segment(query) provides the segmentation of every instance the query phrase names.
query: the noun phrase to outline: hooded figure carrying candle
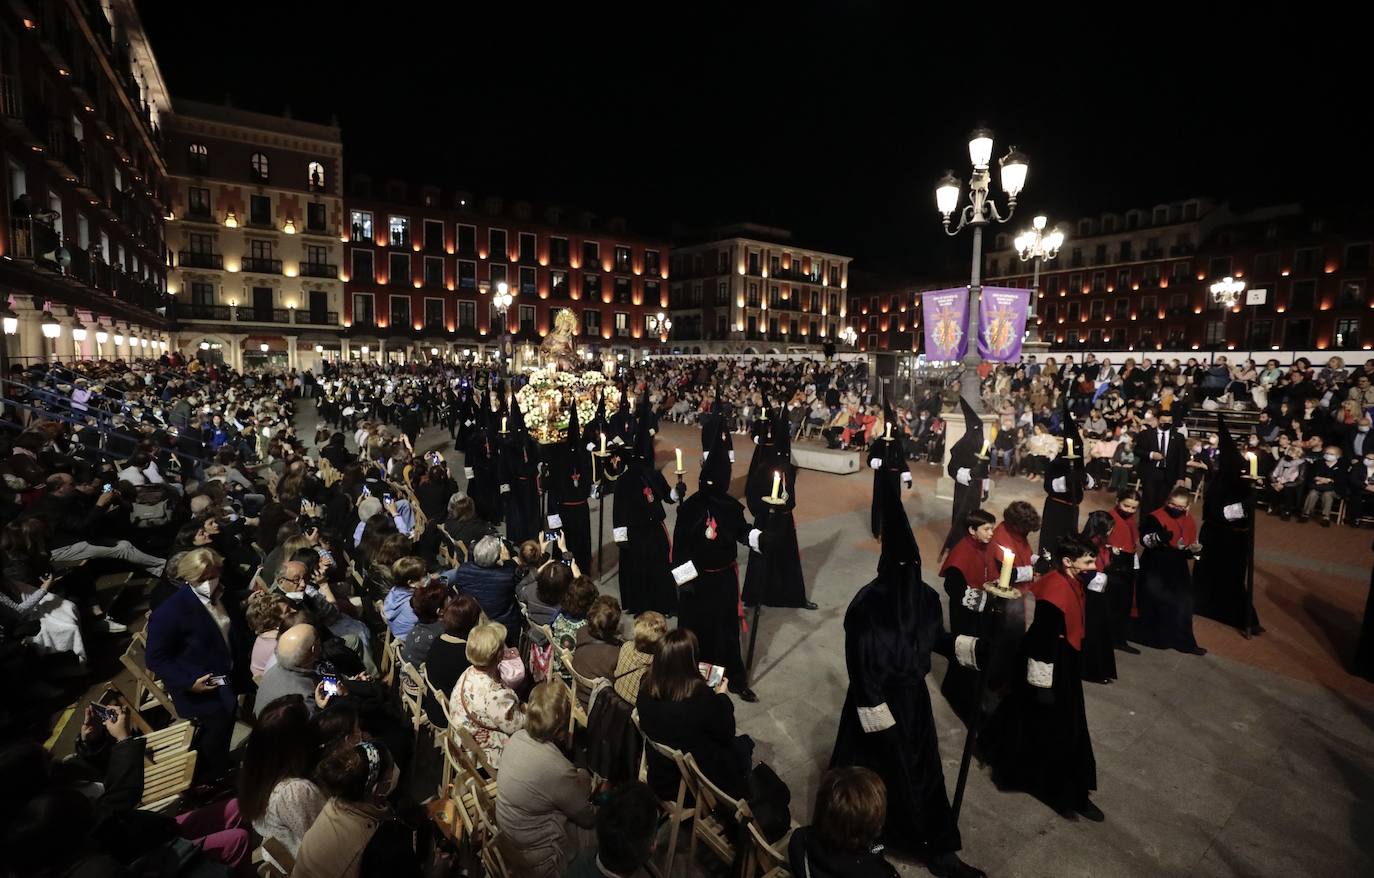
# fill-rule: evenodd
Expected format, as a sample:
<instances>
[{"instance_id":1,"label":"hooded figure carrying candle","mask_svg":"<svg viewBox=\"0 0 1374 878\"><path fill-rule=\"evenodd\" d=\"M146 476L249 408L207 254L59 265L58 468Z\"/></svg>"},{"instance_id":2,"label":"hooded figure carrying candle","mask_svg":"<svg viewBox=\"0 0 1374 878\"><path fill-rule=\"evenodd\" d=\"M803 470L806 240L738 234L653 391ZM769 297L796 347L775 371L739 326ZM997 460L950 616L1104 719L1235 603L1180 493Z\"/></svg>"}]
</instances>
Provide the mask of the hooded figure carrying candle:
<instances>
[{"instance_id":1,"label":"hooded figure carrying candle","mask_svg":"<svg viewBox=\"0 0 1374 878\"><path fill-rule=\"evenodd\" d=\"M933 875L979 878L985 874L960 860L961 838L947 792L927 683L932 651L976 668L978 655L976 638L947 634L938 593L922 581L920 555L895 481L878 482L883 528L877 577L858 591L845 614L844 625L848 688L830 766L863 766L882 776L888 790L888 807L881 841L923 859Z\"/></svg>"},{"instance_id":2,"label":"hooded figure carrying candle","mask_svg":"<svg viewBox=\"0 0 1374 878\"><path fill-rule=\"evenodd\" d=\"M981 508L991 485L989 478L989 440L985 435L983 422L967 400L960 396L959 400L965 421L965 434L951 447L947 473L954 481L951 525L943 546L943 552L947 553L966 536L965 523L970 513Z\"/></svg>"},{"instance_id":3,"label":"hooded figure carrying candle","mask_svg":"<svg viewBox=\"0 0 1374 878\"><path fill-rule=\"evenodd\" d=\"M1252 562L1254 511L1253 487L1246 483L1245 474L1258 469L1257 464L1243 457L1222 416L1218 415L1219 446L1214 468L1207 481L1203 503L1203 520L1199 540L1205 548L1193 568L1193 583L1200 614L1241 630L1248 626L1252 635L1263 631L1251 601L1248 585L1249 566Z\"/></svg>"},{"instance_id":4,"label":"hooded figure carrying candle","mask_svg":"<svg viewBox=\"0 0 1374 878\"><path fill-rule=\"evenodd\" d=\"M628 614L637 615L648 610L655 610L669 616L677 614L677 588L672 573L672 551L665 522L664 502L675 503L685 491L685 485L671 488L655 464L654 438L656 423L645 402L642 407L645 417L637 422L638 430L632 444L614 445L610 459L612 468L624 467L615 483L612 516L614 539L620 551L618 576L623 609Z\"/></svg>"},{"instance_id":5,"label":"hooded figure carrying candle","mask_svg":"<svg viewBox=\"0 0 1374 878\"><path fill-rule=\"evenodd\" d=\"M691 630L697 638L699 661L723 666L730 689L748 702L758 700L748 687L740 649L740 622L742 615L736 545L750 543L750 532L741 503L728 494L732 468L719 431L707 431L698 491L681 501L673 534L674 577L679 586L679 627Z\"/></svg>"},{"instance_id":6,"label":"hooded figure carrying candle","mask_svg":"<svg viewBox=\"0 0 1374 878\"><path fill-rule=\"evenodd\" d=\"M542 492L539 479L540 461L539 446L527 430L522 412L517 401L512 396L508 431L501 439L501 453L499 461L500 493L503 498L507 529L506 538L514 543L537 538L541 529L540 499Z\"/></svg>"},{"instance_id":7,"label":"hooded figure carrying candle","mask_svg":"<svg viewBox=\"0 0 1374 878\"><path fill-rule=\"evenodd\" d=\"M588 501L593 480L592 456L585 448L579 427L577 407L575 403L570 406L566 440L560 444L544 447L549 457L549 486L551 509L557 516L569 550L582 570L591 571L591 539Z\"/></svg>"},{"instance_id":8,"label":"hooded figure carrying candle","mask_svg":"<svg viewBox=\"0 0 1374 878\"><path fill-rule=\"evenodd\" d=\"M743 601L746 606L782 607L816 609L817 605L808 599L793 511L796 505L796 468L792 464L789 428L786 418L770 418L770 441L755 450L754 457L759 463L746 483L745 500L760 536L749 543L751 550L743 590Z\"/></svg>"},{"instance_id":9,"label":"hooded figure carrying candle","mask_svg":"<svg viewBox=\"0 0 1374 878\"><path fill-rule=\"evenodd\" d=\"M1061 415L1061 430L1064 440L1064 449L1046 466L1043 482L1046 497L1042 509L1039 548L1041 552L1054 551L1060 540L1067 536L1078 535L1080 528L1080 506L1086 489L1094 485L1091 476L1086 473L1082 438L1076 421L1065 402Z\"/></svg>"},{"instance_id":10,"label":"hooded figure carrying candle","mask_svg":"<svg viewBox=\"0 0 1374 878\"><path fill-rule=\"evenodd\" d=\"M464 469L466 481L466 491L473 500L480 518L498 525L504 518L499 484L500 440L493 425L493 413L488 392L484 390L479 394L473 426L468 435L464 451Z\"/></svg>"},{"instance_id":11,"label":"hooded figure carrying candle","mask_svg":"<svg viewBox=\"0 0 1374 878\"><path fill-rule=\"evenodd\" d=\"M902 430L890 405L884 401L883 431L869 443L868 463L874 474L874 488L871 506L871 529L874 537L879 538L882 532L883 505L880 501L883 483L890 483L894 486L912 486L912 477L907 464Z\"/></svg>"}]
</instances>

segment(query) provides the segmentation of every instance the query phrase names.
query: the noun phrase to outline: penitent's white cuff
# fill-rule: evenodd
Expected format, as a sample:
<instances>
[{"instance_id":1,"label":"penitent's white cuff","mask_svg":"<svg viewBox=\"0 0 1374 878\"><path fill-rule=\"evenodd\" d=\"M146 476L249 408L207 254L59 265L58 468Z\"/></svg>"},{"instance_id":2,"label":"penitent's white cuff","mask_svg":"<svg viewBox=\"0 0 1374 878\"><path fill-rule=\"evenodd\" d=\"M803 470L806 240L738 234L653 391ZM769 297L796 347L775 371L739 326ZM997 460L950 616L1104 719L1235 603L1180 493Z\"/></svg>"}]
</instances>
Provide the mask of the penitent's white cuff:
<instances>
[{"instance_id":1,"label":"penitent's white cuff","mask_svg":"<svg viewBox=\"0 0 1374 878\"><path fill-rule=\"evenodd\" d=\"M908 471L904 471L901 475L901 480L904 485L910 486L912 483L912 474Z\"/></svg>"},{"instance_id":2,"label":"penitent's white cuff","mask_svg":"<svg viewBox=\"0 0 1374 878\"><path fill-rule=\"evenodd\" d=\"M956 472L956 480L960 485L969 486L971 479L971 472L969 468L965 467L963 468L959 468Z\"/></svg>"},{"instance_id":3,"label":"penitent's white cuff","mask_svg":"<svg viewBox=\"0 0 1374 878\"><path fill-rule=\"evenodd\" d=\"M1245 515L1243 503L1235 503L1223 506L1223 514L1226 521L1234 521L1243 519Z\"/></svg>"},{"instance_id":4,"label":"penitent's white cuff","mask_svg":"<svg viewBox=\"0 0 1374 878\"><path fill-rule=\"evenodd\" d=\"M755 528L750 531L748 535L748 544L751 549L757 552L761 552L760 545L760 539L762 534L761 530Z\"/></svg>"},{"instance_id":5,"label":"penitent's white cuff","mask_svg":"<svg viewBox=\"0 0 1374 878\"><path fill-rule=\"evenodd\" d=\"M877 470L882 467L883 462L881 458L874 458L870 460L869 464L872 469Z\"/></svg>"},{"instance_id":6,"label":"penitent's white cuff","mask_svg":"<svg viewBox=\"0 0 1374 878\"><path fill-rule=\"evenodd\" d=\"M958 635L955 640L954 649L956 659L961 666L977 670L976 646L977 638L969 635Z\"/></svg>"},{"instance_id":7,"label":"penitent's white cuff","mask_svg":"<svg viewBox=\"0 0 1374 878\"><path fill-rule=\"evenodd\" d=\"M1052 687L1054 667L1053 663L1040 662L1033 659L1028 659L1027 672L1027 681L1032 687L1047 689Z\"/></svg>"},{"instance_id":8,"label":"penitent's white cuff","mask_svg":"<svg viewBox=\"0 0 1374 878\"><path fill-rule=\"evenodd\" d=\"M1099 572L1091 579L1087 586L1088 590L1097 593L1104 592L1107 585L1107 576L1103 573Z\"/></svg>"},{"instance_id":9,"label":"penitent's white cuff","mask_svg":"<svg viewBox=\"0 0 1374 878\"><path fill-rule=\"evenodd\" d=\"M613 529L613 535L614 541L618 543L628 541L628 536L627 527L617 527Z\"/></svg>"},{"instance_id":10,"label":"penitent's white cuff","mask_svg":"<svg viewBox=\"0 0 1374 878\"><path fill-rule=\"evenodd\" d=\"M865 733L879 732L895 726L895 721L886 703L883 703L874 707L857 707L861 727Z\"/></svg>"},{"instance_id":11,"label":"penitent's white cuff","mask_svg":"<svg viewBox=\"0 0 1374 878\"><path fill-rule=\"evenodd\" d=\"M504 494L509 493L511 489L509 484L501 484L499 489L499 493Z\"/></svg>"},{"instance_id":12,"label":"penitent's white cuff","mask_svg":"<svg viewBox=\"0 0 1374 878\"><path fill-rule=\"evenodd\" d=\"M728 459L730 463L735 463L735 454L732 448L728 452Z\"/></svg>"},{"instance_id":13,"label":"penitent's white cuff","mask_svg":"<svg viewBox=\"0 0 1374 878\"><path fill-rule=\"evenodd\" d=\"M469 467L464 467L464 474L465 478L469 480L473 479L475 475L473 467L467 466Z\"/></svg>"},{"instance_id":14,"label":"penitent's white cuff","mask_svg":"<svg viewBox=\"0 0 1374 878\"><path fill-rule=\"evenodd\" d=\"M1067 484L1066 477L1059 477L1052 480L1051 485L1052 491L1059 493L1067 493Z\"/></svg>"},{"instance_id":15,"label":"penitent's white cuff","mask_svg":"<svg viewBox=\"0 0 1374 878\"><path fill-rule=\"evenodd\" d=\"M1034 569L1033 565L1026 565L1015 568L1016 576L1016 581L1019 583L1029 581L1034 577Z\"/></svg>"}]
</instances>

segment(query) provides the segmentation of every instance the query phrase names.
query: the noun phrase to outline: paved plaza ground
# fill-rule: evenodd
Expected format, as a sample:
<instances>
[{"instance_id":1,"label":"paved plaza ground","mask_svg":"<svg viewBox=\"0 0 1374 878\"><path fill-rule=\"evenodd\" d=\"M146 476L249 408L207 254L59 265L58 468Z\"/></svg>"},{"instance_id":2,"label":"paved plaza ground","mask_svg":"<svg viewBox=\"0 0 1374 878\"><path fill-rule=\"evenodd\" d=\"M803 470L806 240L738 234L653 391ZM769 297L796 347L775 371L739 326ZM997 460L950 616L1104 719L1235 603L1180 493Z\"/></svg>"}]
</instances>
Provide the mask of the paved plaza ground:
<instances>
[{"instance_id":1,"label":"paved plaza ground","mask_svg":"<svg viewBox=\"0 0 1374 878\"><path fill-rule=\"evenodd\" d=\"M1197 640L1211 651L1205 658L1146 649L1141 656L1118 654L1119 682L1084 686L1100 781L1095 800L1107 814L1105 823L1068 822L1028 795L997 791L986 770L974 764L961 823L965 858L994 876L1129 876L1369 875L1374 868L1374 685L1347 673L1368 588L1373 533L1262 518L1258 535L1257 608L1268 633L1253 641L1205 618L1196 620ZM842 476L802 471L797 480L799 539L809 592L820 610L766 610L759 634L754 686L759 704L736 703L739 729L756 739L756 757L769 762L792 787L794 817L806 821L815 787L829 759L847 683L843 654L842 618L854 591L873 577L879 546L868 534L871 472ZM933 564L949 522L949 502L934 499L935 468L919 463L906 503L927 565L925 579L940 590ZM937 655L930 681L948 788L952 793L965 729L938 692L946 661ZM658 436L658 463L669 468L674 447L683 447L693 491L700 429L665 423ZM1039 483L1002 478L988 507L997 513L1014 498L1042 504ZM739 497L752 446L738 436L733 493ZM614 544L609 546L604 591L617 593ZM443 433L430 429L421 440L421 452L444 445ZM1107 508L1107 494L1094 492L1085 506ZM899 864L903 874L929 874L917 865Z\"/></svg>"}]
</instances>

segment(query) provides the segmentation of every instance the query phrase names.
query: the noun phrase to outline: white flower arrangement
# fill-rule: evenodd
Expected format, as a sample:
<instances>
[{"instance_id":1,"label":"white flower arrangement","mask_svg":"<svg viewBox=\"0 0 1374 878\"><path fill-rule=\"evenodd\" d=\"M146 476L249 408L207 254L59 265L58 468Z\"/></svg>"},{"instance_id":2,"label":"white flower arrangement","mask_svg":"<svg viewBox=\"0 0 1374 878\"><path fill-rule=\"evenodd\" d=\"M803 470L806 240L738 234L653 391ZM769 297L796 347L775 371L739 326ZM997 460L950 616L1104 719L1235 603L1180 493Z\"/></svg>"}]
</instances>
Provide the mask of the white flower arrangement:
<instances>
[{"instance_id":1,"label":"white flower arrangement","mask_svg":"<svg viewBox=\"0 0 1374 878\"><path fill-rule=\"evenodd\" d=\"M540 444L558 443L566 439L569 417L565 399L570 398L577 402L579 424L586 426L595 416L597 394L602 393L605 397L605 407L608 412L614 411L620 401L620 390L599 370L576 373L547 369L537 369L530 373L529 380L516 394L527 428Z\"/></svg>"}]
</instances>

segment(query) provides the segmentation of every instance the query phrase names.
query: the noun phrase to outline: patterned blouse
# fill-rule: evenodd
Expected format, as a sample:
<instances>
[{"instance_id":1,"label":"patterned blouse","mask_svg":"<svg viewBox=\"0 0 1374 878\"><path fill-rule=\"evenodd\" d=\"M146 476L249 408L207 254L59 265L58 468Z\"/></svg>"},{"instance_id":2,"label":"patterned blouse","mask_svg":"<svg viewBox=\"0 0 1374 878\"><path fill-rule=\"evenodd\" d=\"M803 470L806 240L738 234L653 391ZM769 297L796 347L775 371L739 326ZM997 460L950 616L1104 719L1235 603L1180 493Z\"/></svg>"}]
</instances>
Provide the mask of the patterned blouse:
<instances>
[{"instance_id":1,"label":"patterned blouse","mask_svg":"<svg viewBox=\"0 0 1374 878\"><path fill-rule=\"evenodd\" d=\"M516 694L504 686L499 679L474 667L469 667L460 676L449 698L449 727L463 727L468 729L482 748L493 767L499 769L499 763L506 742L512 734L526 726L526 713Z\"/></svg>"}]
</instances>

